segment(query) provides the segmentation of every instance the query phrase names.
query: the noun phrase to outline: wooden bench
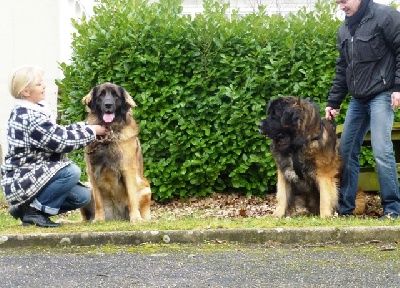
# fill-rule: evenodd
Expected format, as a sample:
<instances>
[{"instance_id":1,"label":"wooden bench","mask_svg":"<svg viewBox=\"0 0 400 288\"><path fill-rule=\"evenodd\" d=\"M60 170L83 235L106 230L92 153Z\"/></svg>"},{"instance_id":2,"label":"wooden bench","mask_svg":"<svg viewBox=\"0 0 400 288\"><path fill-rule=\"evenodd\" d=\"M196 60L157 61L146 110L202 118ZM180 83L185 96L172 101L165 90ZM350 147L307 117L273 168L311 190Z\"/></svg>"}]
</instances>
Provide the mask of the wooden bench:
<instances>
[{"instance_id":1,"label":"wooden bench","mask_svg":"<svg viewBox=\"0 0 400 288\"><path fill-rule=\"evenodd\" d=\"M378 177L375 168L360 168L359 184L360 188L364 191L380 191ZM392 139L395 155L397 166L398 179L400 179L400 122L394 122L392 132ZM370 132L368 132L363 142L363 146L371 146L371 137ZM343 124L337 126L336 131L337 134L340 139L343 127Z\"/></svg>"}]
</instances>

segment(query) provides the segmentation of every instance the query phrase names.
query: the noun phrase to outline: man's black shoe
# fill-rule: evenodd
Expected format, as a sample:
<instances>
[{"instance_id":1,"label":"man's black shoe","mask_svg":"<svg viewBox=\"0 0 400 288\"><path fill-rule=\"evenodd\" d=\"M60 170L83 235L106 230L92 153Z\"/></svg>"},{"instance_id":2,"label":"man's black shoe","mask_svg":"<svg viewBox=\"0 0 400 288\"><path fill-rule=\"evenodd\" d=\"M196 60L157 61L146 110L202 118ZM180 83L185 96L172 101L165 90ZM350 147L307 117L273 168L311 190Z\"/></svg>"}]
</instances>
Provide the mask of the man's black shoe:
<instances>
[{"instance_id":1,"label":"man's black shoe","mask_svg":"<svg viewBox=\"0 0 400 288\"><path fill-rule=\"evenodd\" d=\"M28 207L25 213L22 218L22 224L23 226L34 225L41 227L46 227L51 228L60 226L60 224L54 222L49 219L49 215L38 210L32 207Z\"/></svg>"},{"instance_id":2,"label":"man's black shoe","mask_svg":"<svg viewBox=\"0 0 400 288\"><path fill-rule=\"evenodd\" d=\"M13 206L9 209L9 213L13 216L13 218L17 220L20 219L22 222L22 219L28 206L26 205L28 204L22 204L17 206Z\"/></svg>"},{"instance_id":3,"label":"man's black shoe","mask_svg":"<svg viewBox=\"0 0 400 288\"><path fill-rule=\"evenodd\" d=\"M386 214L379 218L380 221L389 220L394 220L399 218L399 215L397 214L391 213L387 213L389 214Z\"/></svg>"}]
</instances>

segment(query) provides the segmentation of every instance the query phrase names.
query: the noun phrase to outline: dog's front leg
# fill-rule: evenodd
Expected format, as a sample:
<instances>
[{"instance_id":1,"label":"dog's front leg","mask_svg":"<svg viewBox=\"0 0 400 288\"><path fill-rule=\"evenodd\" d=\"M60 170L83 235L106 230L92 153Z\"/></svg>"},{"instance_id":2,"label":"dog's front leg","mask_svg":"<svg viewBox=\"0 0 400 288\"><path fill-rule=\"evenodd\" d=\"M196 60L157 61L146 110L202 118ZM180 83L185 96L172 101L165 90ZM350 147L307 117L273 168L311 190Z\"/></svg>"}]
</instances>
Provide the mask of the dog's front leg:
<instances>
[{"instance_id":1,"label":"dog's front leg","mask_svg":"<svg viewBox=\"0 0 400 288\"><path fill-rule=\"evenodd\" d=\"M123 171L122 172L122 177L124 178L124 182L126 186L126 191L128 198L129 213L130 223L134 223L138 221L142 221L143 219L141 216L139 209L140 193L136 177L131 176L136 174L134 171L130 170L129 171L125 170Z\"/></svg>"},{"instance_id":2,"label":"dog's front leg","mask_svg":"<svg viewBox=\"0 0 400 288\"><path fill-rule=\"evenodd\" d=\"M104 208L103 202L101 196L99 192L99 187L98 189L97 185L93 185L92 188L92 195L94 199L95 207L95 215L94 220L97 221L105 221L105 217Z\"/></svg>"},{"instance_id":3,"label":"dog's front leg","mask_svg":"<svg viewBox=\"0 0 400 288\"><path fill-rule=\"evenodd\" d=\"M323 177L319 176L317 179L318 186L320 194L320 217L323 218L328 218L332 216L333 211L337 204L338 200L338 191L337 184L332 175L332 177L326 176L328 177Z\"/></svg>"},{"instance_id":4,"label":"dog's front leg","mask_svg":"<svg viewBox=\"0 0 400 288\"><path fill-rule=\"evenodd\" d=\"M276 194L277 204L276 209L273 214L274 217L283 218L286 214L286 213L290 199L290 193L291 193L290 189L291 189L286 180L284 176L284 175L280 169L278 169L277 172L278 179L277 180L277 196Z\"/></svg>"}]
</instances>

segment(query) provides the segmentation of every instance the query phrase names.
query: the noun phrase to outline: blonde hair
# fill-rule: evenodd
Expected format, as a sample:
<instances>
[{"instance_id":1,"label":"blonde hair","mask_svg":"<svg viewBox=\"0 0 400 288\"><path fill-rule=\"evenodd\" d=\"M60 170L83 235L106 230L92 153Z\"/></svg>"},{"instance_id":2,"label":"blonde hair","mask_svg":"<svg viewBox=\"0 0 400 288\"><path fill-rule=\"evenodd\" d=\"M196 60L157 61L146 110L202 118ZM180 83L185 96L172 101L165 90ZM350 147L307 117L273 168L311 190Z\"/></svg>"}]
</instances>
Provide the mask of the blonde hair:
<instances>
[{"instance_id":1,"label":"blonde hair","mask_svg":"<svg viewBox=\"0 0 400 288\"><path fill-rule=\"evenodd\" d=\"M40 82L44 73L43 69L37 66L22 66L17 68L11 73L9 84L9 88L11 95L15 98L19 99L23 98L21 92L27 87L31 84Z\"/></svg>"}]
</instances>

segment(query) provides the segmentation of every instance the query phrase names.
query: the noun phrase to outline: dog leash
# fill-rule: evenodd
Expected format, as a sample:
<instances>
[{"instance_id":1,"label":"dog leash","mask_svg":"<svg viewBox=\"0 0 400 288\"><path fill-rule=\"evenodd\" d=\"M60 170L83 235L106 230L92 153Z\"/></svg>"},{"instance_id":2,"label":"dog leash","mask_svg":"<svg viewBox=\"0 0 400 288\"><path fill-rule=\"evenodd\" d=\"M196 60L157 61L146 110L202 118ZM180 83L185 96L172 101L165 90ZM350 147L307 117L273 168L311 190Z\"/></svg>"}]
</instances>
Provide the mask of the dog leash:
<instances>
[{"instance_id":1,"label":"dog leash","mask_svg":"<svg viewBox=\"0 0 400 288\"><path fill-rule=\"evenodd\" d=\"M334 116L333 116L331 112L330 113L331 120L330 123L331 121L333 128L334 126L335 133L336 131L337 123Z\"/></svg>"}]
</instances>

